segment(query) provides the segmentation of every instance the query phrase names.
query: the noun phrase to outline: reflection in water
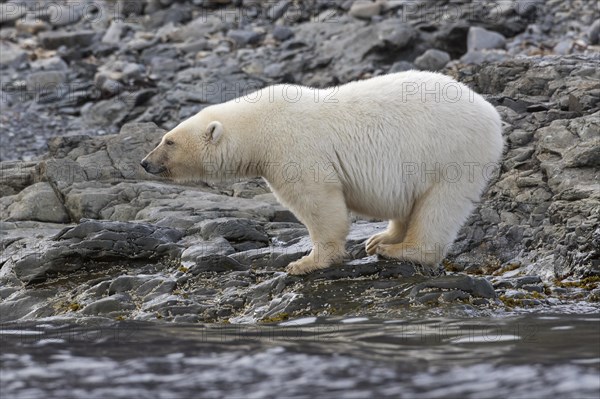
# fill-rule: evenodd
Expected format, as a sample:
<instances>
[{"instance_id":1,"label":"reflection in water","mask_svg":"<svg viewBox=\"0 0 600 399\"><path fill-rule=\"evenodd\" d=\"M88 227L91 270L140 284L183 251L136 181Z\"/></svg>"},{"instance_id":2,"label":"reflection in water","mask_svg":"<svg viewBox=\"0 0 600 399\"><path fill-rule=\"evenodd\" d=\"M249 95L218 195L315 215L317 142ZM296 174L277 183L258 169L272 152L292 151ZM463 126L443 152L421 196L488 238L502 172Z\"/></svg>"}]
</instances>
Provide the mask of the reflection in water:
<instances>
[{"instance_id":1,"label":"reflection in water","mask_svg":"<svg viewBox=\"0 0 600 399\"><path fill-rule=\"evenodd\" d=\"M80 324L54 322L4 325L0 330L1 354L1 394L6 398L305 398L323 397L455 398L598 398L600 391L600 318L595 315L530 315L502 319L484 318L475 319L371 320L364 318L332 319L308 318L287 321L277 325L191 325L124 322L114 323L93 319Z\"/></svg>"}]
</instances>

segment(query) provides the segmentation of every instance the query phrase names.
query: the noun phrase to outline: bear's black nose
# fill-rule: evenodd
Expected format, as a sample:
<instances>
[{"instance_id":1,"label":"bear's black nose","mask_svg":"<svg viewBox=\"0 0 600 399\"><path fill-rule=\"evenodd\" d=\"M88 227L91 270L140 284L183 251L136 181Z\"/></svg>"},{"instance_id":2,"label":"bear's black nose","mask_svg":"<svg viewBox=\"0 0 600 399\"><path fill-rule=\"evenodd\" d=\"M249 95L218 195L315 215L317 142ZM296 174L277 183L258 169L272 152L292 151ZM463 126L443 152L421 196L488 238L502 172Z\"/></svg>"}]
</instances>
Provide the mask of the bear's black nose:
<instances>
[{"instance_id":1,"label":"bear's black nose","mask_svg":"<svg viewBox=\"0 0 600 399\"><path fill-rule=\"evenodd\" d=\"M148 166L148 161L144 160L143 159L140 163L141 167L142 166L146 171Z\"/></svg>"}]
</instances>

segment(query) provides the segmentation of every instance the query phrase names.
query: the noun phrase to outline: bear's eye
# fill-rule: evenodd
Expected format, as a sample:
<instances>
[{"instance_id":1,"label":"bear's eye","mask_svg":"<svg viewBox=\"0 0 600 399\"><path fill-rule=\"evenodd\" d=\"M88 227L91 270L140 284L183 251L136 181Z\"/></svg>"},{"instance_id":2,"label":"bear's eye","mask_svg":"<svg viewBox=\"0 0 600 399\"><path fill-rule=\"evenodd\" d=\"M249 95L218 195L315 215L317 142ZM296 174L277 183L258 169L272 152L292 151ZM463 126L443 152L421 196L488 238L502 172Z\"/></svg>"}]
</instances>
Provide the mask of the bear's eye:
<instances>
[{"instance_id":1,"label":"bear's eye","mask_svg":"<svg viewBox=\"0 0 600 399\"><path fill-rule=\"evenodd\" d=\"M172 145L175 143L171 140L166 140L166 145Z\"/></svg>"}]
</instances>

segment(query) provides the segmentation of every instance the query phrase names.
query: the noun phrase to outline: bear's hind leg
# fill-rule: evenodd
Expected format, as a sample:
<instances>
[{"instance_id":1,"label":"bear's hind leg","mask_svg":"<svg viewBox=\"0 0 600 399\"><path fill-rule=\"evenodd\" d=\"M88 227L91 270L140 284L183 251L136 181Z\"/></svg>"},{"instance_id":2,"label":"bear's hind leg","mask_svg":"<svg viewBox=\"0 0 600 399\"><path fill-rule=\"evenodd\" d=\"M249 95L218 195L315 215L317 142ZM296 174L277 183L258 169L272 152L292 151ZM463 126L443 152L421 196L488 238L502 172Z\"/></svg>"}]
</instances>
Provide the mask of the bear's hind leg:
<instances>
[{"instance_id":1,"label":"bear's hind leg","mask_svg":"<svg viewBox=\"0 0 600 399\"><path fill-rule=\"evenodd\" d=\"M374 235L369 238L366 243L366 251L368 255L374 255L379 244L397 244L403 241L406 231L406 224L398 220L390 220L390 221L386 230L380 233Z\"/></svg>"},{"instance_id":2,"label":"bear's hind leg","mask_svg":"<svg viewBox=\"0 0 600 399\"><path fill-rule=\"evenodd\" d=\"M335 189L309 195L298 196L309 200L305 202L301 200L290 203L292 210L307 227L313 244L313 249L309 254L298 260L290 263L286 268L287 273L295 275L302 275L320 269L326 268L344 257L345 253L345 243L349 228L348 212L343 194L340 190Z\"/></svg>"},{"instance_id":3,"label":"bear's hind leg","mask_svg":"<svg viewBox=\"0 0 600 399\"><path fill-rule=\"evenodd\" d=\"M409 219L406 234L401 243L395 244L380 244L376 249L376 253L386 258L400 259L418 263L425 266L435 266L443 259L447 251L454 240L462 224L473 209L473 203L465 194L465 188L455 187L449 187L445 185L439 185L431 188L416 202Z\"/></svg>"}]
</instances>

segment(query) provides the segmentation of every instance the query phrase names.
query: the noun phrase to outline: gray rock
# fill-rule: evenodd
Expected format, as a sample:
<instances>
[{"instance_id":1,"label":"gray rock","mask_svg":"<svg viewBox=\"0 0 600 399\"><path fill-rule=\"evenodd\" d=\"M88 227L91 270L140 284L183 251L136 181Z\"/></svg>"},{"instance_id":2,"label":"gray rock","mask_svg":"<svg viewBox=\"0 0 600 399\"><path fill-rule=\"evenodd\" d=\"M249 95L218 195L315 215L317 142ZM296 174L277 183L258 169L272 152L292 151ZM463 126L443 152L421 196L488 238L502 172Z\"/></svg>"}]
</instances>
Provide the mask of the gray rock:
<instances>
[{"instance_id":1,"label":"gray rock","mask_svg":"<svg viewBox=\"0 0 600 399\"><path fill-rule=\"evenodd\" d=\"M138 290L140 286L152 279L152 276L131 276L128 275L124 276L120 276L111 282L108 288L108 294L111 295L118 293L130 291L134 290ZM113 238L121 238L120 236L114 235Z\"/></svg>"},{"instance_id":2,"label":"gray rock","mask_svg":"<svg viewBox=\"0 0 600 399\"><path fill-rule=\"evenodd\" d=\"M27 4L23 2L12 1L0 4L0 24L5 26L13 24L16 21L27 14Z\"/></svg>"},{"instance_id":3,"label":"gray rock","mask_svg":"<svg viewBox=\"0 0 600 399\"><path fill-rule=\"evenodd\" d=\"M371 276L375 276L379 278L394 278L411 277L418 273L418 267L410 263L395 261L390 261L378 259L375 255L362 259L358 259L345 262L341 265L336 265L313 273L307 277L311 280L325 279L330 280L353 278L362 278Z\"/></svg>"},{"instance_id":4,"label":"gray rock","mask_svg":"<svg viewBox=\"0 0 600 399\"><path fill-rule=\"evenodd\" d=\"M272 64L265 67L263 72L267 77L272 78L277 78L283 76L285 73L285 64L283 63L275 63L277 64Z\"/></svg>"},{"instance_id":5,"label":"gray rock","mask_svg":"<svg viewBox=\"0 0 600 399\"><path fill-rule=\"evenodd\" d=\"M114 313L121 313L134 308L134 305L127 301L127 297L120 295L115 295L110 297L101 299L86 306L80 312L87 315L98 315Z\"/></svg>"},{"instance_id":6,"label":"gray rock","mask_svg":"<svg viewBox=\"0 0 600 399\"><path fill-rule=\"evenodd\" d=\"M526 285L539 284L543 283L542 282L541 278L538 276L525 276L523 277L517 278L515 281L515 288L521 288Z\"/></svg>"},{"instance_id":7,"label":"gray rock","mask_svg":"<svg viewBox=\"0 0 600 399\"><path fill-rule=\"evenodd\" d=\"M250 300L250 305L262 305L268 302L273 296L278 294L282 292L286 284L286 276L283 272L274 277L266 280L249 288L252 294Z\"/></svg>"},{"instance_id":8,"label":"gray rock","mask_svg":"<svg viewBox=\"0 0 600 399\"><path fill-rule=\"evenodd\" d=\"M366 1L356 0L352 5L349 11L350 15L356 18L369 19L374 16L379 14L381 12L383 5L383 1Z\"/></svg>"},{"instance_id":9,"label":"gray rock","mask_svg":"<svg viewBox=\"0 0 600 399\"><path fill-rule=\"evenodd\" d=\"M514 144L514 145L521 146L528 144L532 139L533 138L534 132L530 132L518 129L514 131L508 137L510 142Z\"/></svg>"},{"instance_id":10,"label":"gray rock","mask_svg":"<svg viewBox=\"0 0 600 399\"><path fill-rule=\"evenodd\" d=\"M122 124L132 109L134 104L129 103L126 96L124 97L115 97L112 99L105 100L94 103L89 103L89 107L83 107L81 113L84 121L88 126L98 128L98 127L107 128L118 126Z\"/></svg>"},{"instance_id":11,"label":"gray rock","mask_svg":"<svg viewBox=\"0 0 600 399\"><path fill-rule=\"evenodd\" d=\"M54 56L47 58L41 59L31 62L31 67L33 71L65 71L69 68L67 64L60 56Z\"/></svg>"},{"instance_id":12,"label":"gray rock","mask_svg":"<svg viewBox=\"0 0 600 399\"><path fill-rule=\"evenodd\" d=\"M228 33L228 37L232 39L236 42L239 47L243 47L250 44L250 45L259 43L262 37L260 33L248 30L230 30Z\"/></svg>"},{"instance_id":13,"label":"gray rock","mask_svg":"<svg viewBox=\"0 0 600 399\"><path fill-rule=\"evenodd\" d=\"M475 51L470 51L463 55L460 59L461 63L470 64L475 64L477 65L485 63L491 63L505 61L508 57L507 53L503 50L473 50Z\"/></svg>"},{"instance_id":14,"label":"gray rock","mask_svg":"<svg viewBox=\"0 0 600 399\"><path fill-rule=\"evenodd\" d=\"M125 23L117 21L113 21L102 38L101 41L104 43L119 43L123 34L125 30Z\"/></svg>"},{"instance_id":15,"label":"gray rock","mask_svg":"<svg viewBox=\"0 0 600 399\"><path fill-rule=\"evenodd\" d=\"M441 295L441 299L445 302L463 301L467 300L471 297L470 296L467 292L459 291L446 291L448 292L443 292Z\"/></svg>"},{"instance_id":16,"label":"gray rock","mask_svg":"<svg viewBox=\"0 0 600 399\"><path fill-rule=\"evenodd\" d=\"M293 30L288 27L278 25L273 28L272 35L275 39L281 42L285 41L293 37L295 35L294 34Z\"/></svg>"},{"instance_id":17,"label":"gray rock","mask_svg":"<svg viewBox=\"0 0 600 399\"><path fill-rule=\"evenodd\" d=\"M300 258L309 252L313 246L310 240L305 237L294 244L284 247L270 247L245 251L240 252L230 255L231 258L245 265L268 270L282 270L291 262Z\"/></svg>"},{"instance_id":18,"label":"gray rock","mask_svg":"<svg viewBox=\"0 0 600 399\"><path fill-rule=\"evenodd\" d=\"M44 48L51 49L56 49L62 46L71 47L85 47L92 44L96 36L96 32L92 30L83 30L81 31L72 31L74 32L58 31L44 32L39 35L40 42Z\"/></svg>"},{"instance_id":19,"label":"gray rock","mask_svg":"<svg viewBox=\"0 0 600 399\"><path fill-rule=\"evenodd\" d=\"M168 35L169 39L175 42L182 42L187 40L190 38L201 38L207 35L211 35L222 29L226 19L221 16L211 13L207 14L205 13L169 34Z\"/></svg>"},{"instance_id":20,"label":"gray rock","mask_svg":"<svg viewBox=\"0 0 600 399\"><path fill-rule=\"evenodd\" d=\"M393 64L389 71L389 73L402 72L410 70L415 69L415 65L407 61L398 61Z\"/></svg>"},{"instance_id":21,"label":"gray rock","mask_svg":"<svg viewBox=\"0 0 600 399\"><path fill-rule=\"evenodd\" d=\"M25 292L14 294L7 300L0 302L0 322L3 323L20 319L36 313L36 309L46 307L49 299L56 295L56 289L39 289L32 292ZM49 316L49 314L41 314L40 317Z\"/></svg>"},{"instance_id":22,"label":"gray rock","mask_svg":"<svg viewBox=\"0 0 600 399\"><path fill-rule=\"evenodd\" d=\"M45 280L47 276L61 272L71 272L79 269L85 265L89 266L92 262L102 267L103 263L147 261L152 259L159 260L164 257L179 257L180 249L175 243L181 238L182 233L176 230L147 224L83 220L79 225L67 228L57 235L51 242L45 243L43 248L36 248L31 252L26 252L12 265L15 275L24 282L41 281Z\"/></svg>"},{"instance_id":23,"label":"gray rock","mask_svg":"<svg viewBox=\"0 0 600 399\"><path fill-rule=\"evenodd\" d=\"M521 288L526 291L532 292L543 293L544 291L544 287L537 285L523 285Z\"/></svg>"},{"instance_id":24,"label":"gray rock","mask_svg":"<svg viewBox=\"0 0 600 399\"><path fill-rule=\"evenodd\" d=\"M181 256L182 265L188 266L194 264L204 257L211 255L229 255L235 252L234 248L231 245L224 237L217 237L208 241L203 241L187 247L183 252Z\"/></svg>"},{"instance_id":25,"label":"gray rock","mask_svg":"<svg viewBox=\"0 0 600 399\"><path fill-rule=\"evenodd\" d=\"M268 242L268 236L264 233L264 229L256 221L245 219L235 218L237 219L220 218L222 219L210 220L201 223L200 225L202 236L207 240L219 237L222 237L231 241L249 241Z\"/></svg>"},{"instance_id":26,"label":"gray rock","mask_svg":"<svg viewBox=\"0 0 600 399\"><path fill-rule=\"evenodd\" d=\"M92 11L92 8L86 3L75 2L73 3L67 3L69 8L59 8L60 11L52 13L49 17L49 21L53 26L57 27L61 27L71 25L76 23L81 20L85 13Z\"/></svg>"},{"instance_id":27,"label":"gray rock","mask_svg":"<svg viewBox=\"0 0 600 399\"><path fill-rule=\"evenodd\" d=\"M268 9L267 14L268 18L273 19L271 20L276 20L280 18L284 15L291 4L291 0L279 0Z\"/></svg>"},{"instance_id":28,"label":"gray rock","mask_svg":"<svg viewBox=\"0 0 600 399\"><path fill-rule=\"evenodd\" d=\"M500 217L498 213L494 210L489 208L484 208L480 210L480 215L481 213L482 220L488 224L493 224L491 225L498 224L500 221Z\"/></svg>"},{"instance_id":29,"label":"gray rock","mask_svg":"<svg viewBox=\"0 0 600 399\"><path fill-rule=\"evenodd\" d=\"M438 301L442 295L442 294L441 290L437 292L428 292L424 294L417 296L415 296L415 302L426 305L427 304L437 304Z\"/></svg>"},{"instance_id":30,"label":"gray rock","mask_svg":"<svg viewBox=\"0 0 600 399\"><path fill-rule=\"evenodd\" d=\"M479 27L470 27L468 34L467 41L467 47L468 51L475 51L487 49L501 49L505 47L506 43L506 38L502 34L484 29Z\"/></svg>"},{"instance_id":31,"label":"gray rock","mask_svg":"<svg viewBox=\"0 0 600 399\"><path fill-rule=\"evenodd\" d=\"M518 15L525 16L536 15L541 9L544 5L544 0L516 0L514 8Z\"/></svg>"},{"instance_id":32,"label":"gray rock","mask_svg":"<svg viewBox=\"0 0 600 399\"><path fill-rule=\"evenodd\" d=\"M18 66L27 60L27 53L17 45L3 40L0 43L0 68L14 67Z\"/></svg>"},{"instance_id":33,"label":"gray rock","mask_svg":"<svg viewBox=\"0 0 600 399\"><path fill-rule=\"evenodd\" d=\"M205 272L226 272L247 270L249 268L230 257L223 255L214 254L212 255L208 255L197 257L195 260L195 264L189 268L189 274L196 275Z\"/></svg>"},{"instance_id":34,"label":"gray rock","mask_svg":"<svg viewBox=\"0 0 600 399\"><path fill-rule=\"evenodd\" d=\"M36 162L12 161L0 162L0 197L16 194L33 183L36 172Z\"/></svg>"},{"instance_id":35,"label":"gray rock","mask_svg":"<svg viewBox=\"0 0 600 399\"><path fill-rule=\"evenodd\" d=\"M35 220L44 222L65 223L71 220L61 200L51 186L47 183L43 182L39 182L28 187L21 191L13 204L9 206L8 211L10 220Z\"/></svg>"},{"instance_id":36,"label":"gray rock","mask_svg":"<svg viewBox=\"0 0 600 399\"><path fill-rule=\"evenodd\" d=\"M483 278L475 278L464 275L462 276L446 276L435 278L419 284L413 287L410 293L410 298L416 298L421 291L425 289L434 288L452 290L458 290L466 292L476 297L487 298L496 298L497 296L490 282Z\"/></svg>"},{"instance_id":37,"label":"gray rock","mask_svg":"<svg viewBox=\"0 0 600 399\"><path fill-rule=\"evenodd\" d=\"M574 41L570 39L564 39L559 42L554 46L553 50L555 54L564 55L569 54L572 52L574 45Z\"/></svg>"},{"instance_id":38,"label":"gray rock","mask_svg":"<svg viewBox=\"0 0 600 399\"><path fill-rule=\"evenodd\" d=\"M429 49L424 53L420 56L416 58L414 62L415 66L422 70L426 70L435 71L441 70L451 59L449 54L443 51L438 50L434 49Z\"/></svg>"},{"instance_id":39,"label":"gray rock","mask_svg":"<svg viewBox=\"0 0 600 399\"><path fill-rule=\"evenodd\" d=\"M410 45L417 32L408 24L404 23L401 18L389 18L374 26L366 26L357 20L345 23L311 22L302 24L295 28L295 42L312 43L315 37L320 37L319 42L315 44L316 57L310 60L309 68L326 66L339 81L346 81L359 78L364 73L364 68L357 68L370 59L380 56L388 56L401 51ZM331 84L331 81L325 81L319 85Z\"/></svg>"},{"instance_id":40,"label":"gray rock","mask_svg":"<svg viewBox=\"0 0 600 399\"><path fill-rule=\"evenodd\" d=\"M28 74L26 79L27 85L27 89L31 92L39 96L49 92L53 92L59 95L67 91L64 85L66 81L66 73L62 71L41 71Z\"/></svg>"},{"instance_id":41,"label":"gray rock","mask_svg":"<svg viewBox=\"0 0 600 399\"><path fill-rule=\"evenodd\" d=\"M376 25L378 39L383 42L383 44L387 49L396 51L401 50L410 45L416 34L413 28L409 25L405 23L400 19L388 19Z\"/></svg>"}]
</instances>

